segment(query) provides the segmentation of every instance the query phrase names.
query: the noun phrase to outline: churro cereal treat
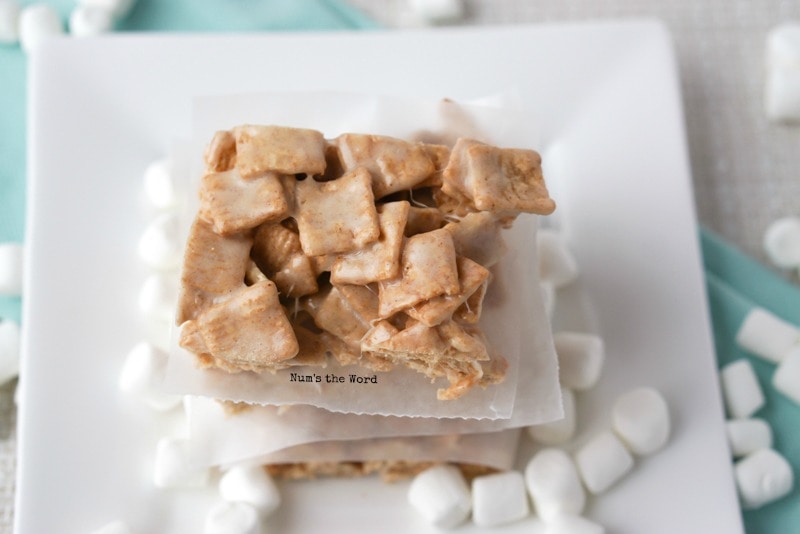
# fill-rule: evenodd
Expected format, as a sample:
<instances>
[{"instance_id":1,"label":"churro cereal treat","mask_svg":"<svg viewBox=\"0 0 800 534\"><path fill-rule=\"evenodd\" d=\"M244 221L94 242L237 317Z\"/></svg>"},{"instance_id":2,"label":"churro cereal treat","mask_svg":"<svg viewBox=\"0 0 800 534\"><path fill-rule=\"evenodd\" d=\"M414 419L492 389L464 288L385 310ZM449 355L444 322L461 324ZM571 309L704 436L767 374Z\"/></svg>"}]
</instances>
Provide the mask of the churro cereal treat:
<instances>
[{"instance_id":1,"label":"churro cereal treat","mask_svg":"<svg viewBox=\"0 0 800 534\"><path fill-rule=\"evenodd\" d=\"M492 279L491 268L505 256L502 228L510 226L519 213L549 214L556 207L545 187L539 154L531 150L501 148L462 138L453 147L350 132L329 141L318 131L277 126L245 125L216 133L206 149L198 213L190 231L184 261L177 317L181 346L195 354L198 365L233 372L275 372L298 365L325 366L329 360L382 372L404 366L432 379L445 378L450 386L438 389L438 399L458 399L474 387L503 382L507 366L505 359L489 347L480 322L484 296Z\"/></svg>"}]
</instances>

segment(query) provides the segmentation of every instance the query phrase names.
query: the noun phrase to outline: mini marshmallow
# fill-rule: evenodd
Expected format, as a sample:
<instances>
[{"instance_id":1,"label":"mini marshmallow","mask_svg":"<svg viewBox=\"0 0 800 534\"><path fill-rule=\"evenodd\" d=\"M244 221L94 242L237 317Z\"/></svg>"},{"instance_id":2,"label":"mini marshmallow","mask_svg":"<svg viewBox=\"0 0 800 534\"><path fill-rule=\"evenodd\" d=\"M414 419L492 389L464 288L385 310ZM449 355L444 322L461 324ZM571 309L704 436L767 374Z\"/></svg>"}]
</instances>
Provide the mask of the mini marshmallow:
<instances>
[{"instance_id":1,"label":"mini marshmallow","mask_svg":"<svg viewBox=\"0 0 800 534\"><path fill-rule=\"evenodd\" d=\"M456 466L445 464L440 464L424 471L415 476L409 488L408 495L408 501L425 519L429 523L437 527L449 529L458 526L466 520L470 513L472 505L472 499L469 488L460 470Z\"/></svg>"},{"instance_id":2,"label":"mini marshmallow","mask_svg":"<svg viewBox=\"0 0 800 534\"><path fill-rule=\"evenodd\" d=\"M132 534L132 532L128 525L122 521L113 521L93 531L91 534Z\"/></svg>"},{"instance_id":3,"label":"mini marshmallow","mask_svg":"<svg viewBox=\"0 0 800 534\"><path fill-rule=\"evenodd\" d=\"M605 534L606 530L603 526L579 516L569 515L559 515L550 522L545 529L544 534Z\"/></svg>"},{"instance_id":4,"label":"mini marshmallow","mask_svg":"<svg viewBox=\"0 0 800 534\"><path fill-rule=\"evenodd\" d=\"M723 395L730 417L736 419L748 418L763 406L765 402L764 395L754 371L749 361L745 359L741 359L727 365L721 369L720 376Z\"/></svg>"},{"instance_id":5,"label":"mini marshmallow","mask_svg":"<svg viewBox=\"0 0 800 534\"><path fill-rule=\"evenodd\" d=\"M615 433L623 442L631 452L640 455L649 455L661 449L667 442L670 432L670 424L669 411L666 401L658 391L652 388L637 388L618 397L612 409L612 428Z\"/></svg>"},{"instance_id":6,"label":"mini marshmallow","mask_svg":"<svg viewBox=\"0 0 800 534\"><path fill-rule=\"evenodd\" d=\"M20 359L21 330L18 324L9 320L4 320L0 322L0 384L4 384L19 375Z\"/></svg>"},{"instance_id":7,"label":"mini marshmallow","mask_svg":"<svg viewBox=\"0 0 800 534\"><path fill-rule=\"evenodd\" d=\"M268 516L280 506L281 498L279 491L272 477L259 465L239 465L231 468L221 477L219 484L219 491L222 498L229 502L242 502L252 505L264 517Z\"/></svg>"},{"instance_id":8,"label":"mini marshmallow","mask_svg":"<svg viewBox=\"0 0 800 534\"><path fill-rule=\"evenodd\" d=\"M772 382L774 388L791 399L795 402L800 404L800 345L798 347L790 351L776 369L773 375Z\"/></svg>"},{"instance_id":9,"label":"mini marshmallow","mask_svg":"<svg viewBox=\"0 0 800 534\"><path fill-rule=\"evenodd\" d=\"M771 362L779 363L793 346L800 345L800 329L776 316L763 308L754 308L748 313L737 332L735 340L740 347Z\"/></svg>"},{"instance_id":10,"label":"mini marshmallow","mask_svg":"<svg viewBox=\"0 0 800 534\"><path fill-rule=\"evenodd\" d=\"M463 5L461 0L410 0L409 4L413 13L425 21L432 23L438 23L456 20L463 16Z\"/></svg>"},{"instance_id":11,"label":"mini marshmallow","mask_svg":"<svg viewBox=\"0 0 800 534\"><path fill-rule=\"evenodd\" d=\"M177 215L165 213L156 217L145 230L140 239L138 249L140 257L146 265L158 270L169 270L177 268L182 258L182 243L180 237L180 225Z\"/></svg>"},{"instance_id":12,"label":"mini marshmallow","mask_svg":"<svg viewBox=\"0 0 800 534\"><path fill-rule=\"evenodd\" d=\"M10 242L0 243L0 295L11 296L20 296L22 292L23 252L22 244Z\"/></svg>"},{"instance_id":13,"label":"mini marshmallow","mask_svg":"<svg viewBox=\"0 0 800 534\"><path fill-rule=\"evenodd\" d=\"M598 336L584 333L570 332L559 332L554 335L554 342L559 364L559 374L561 386L576 390L585 390L594 386L599 379L605 358L604 341Z\"/></svg>"},{"instance_id":14,"label":"mini marshmallow","mask_svg":"<svg viewBox=\"0 0 800 534\"><path fill-rule=\"evenodd\" d=\"M562 236L556 232L542 229L537 232L537 251L539 259L539 269L541 279L552 283L555 288L562 287L574 281L580 275L577 261L567 246Z\"/></svg>"},{"instance_id":15,"label":"mini marshmallow","mask_svg":"<svg viewBox=\"0 0 800 534\"><path fill-rule=\"evenodd\" d=\"M530 511L523 475L515 470L495 474L476 477L472 483L472 515L474 523L479 526L491 527L515 521L526 517Z\"/></svg>"},{"instance_id":16,"label":"mini marshmallow","mask_svg":"<svg viewBox=\"0 0 800 534\"><path fill-rule=\"evenodd\" d=\"M591 493L596 494L602 493L623 477L633 468L634 462L633 458L621 441L612 432L604 432L599 434L581 448L575 455L575 462L585 486Z\"/></svg>"},{"instance_id":17,"label":"mini marshmallow","mask_svg":"<svg viewBox=\"0 0 800 534\"><path fill-rule=\"evenodd\" d=\"M166 437L159 440L157 444L153 475L154 485L159 488L200 488L207 485L209 476L208 468L197 468L190 465L188 457L188 440L179 438Z\"/></svg>"},{"instance_id":18,"label":"mini marshmallow","mask_svg":"<svg viewBox=\"0 0 800 534\"><path fill-rule=\"evenodd\" d=\"M64 29L61 20L57 12L47 4L33 4L23 9L20 14L19 19L19 36L21 47L27 54L38 46L46 39L56 35L64 34Z\"/></svg>"},{"instance_id":19,"label":"mini marshmallow","mask_svg":"<svg viewBox=\"0 0 800 534\"><path fill-rule=\"evenodd\" d=\"M19 38L19 22L20 8L16 0L0 0L0 43L8 44L12 44L17 42Z\"/></svg>"},{"instance_id":20,"label":"mini marshmallow","mask_svg":"<svg viewBox=\"0 0 800 534\"><path fill-rule=\"evenodd\" d=\"M107 10L91 6L77 5L70 14L69 21L69 30L72 35L77 37L92 36L110 32L113 28L113 20L111 14Z\"/></svg>"},{"instance_id":21,"label":"mini marshmallow","mask_svg":"<svg viewBox=\"0 0 800 534\"><path fill-rule=\"evenodd\" d=\"M573 461L567 453L559 449L551 448L540 450L528 463L524 473L526 485L533 502L537 515L546 522L551 521L561 514L572 514L579 515L584 509L586 497L579 475Z\"/></svg>"},{"instance_id":22,"label":"mini marshmallow","mask_svg":"<svg viewBox=\"0 0 800 534\"><path fill-rule=\"evenodd\" d=\"M168 354L164 351L147 342L140 342L134 346L128 354L122 367L118 381L118 387L124 393L141 398L151 407L159 411L167 411L179 405L182 397L161 392L157 390L157 385L161 383L166 369Z\"/></svg>"},{"instance_id":23,"label":"mini marshmallow","mask_svg":"<svg viewBox=\"0 0 800 534\"><path fill-rule=\"evenodd\" d=\"M790 122L800 120L800 26L796 23L785 23L776 27L768 33L766 47L766 58L767 72L765 86L765 108L768 118L775 121Z\"/></svg>"},{"instance_id":24,"label":"mini marshmallow","mask_svg":"<svg viewBox=\"0 0 800 534\"><path fill-rule=\"evenodd\" d=\"M800 266L800 218L796 217L784 217L773 222L766 230L763 240L763 246L765 251L772 262L777 266L783 268L794 268ZM800 63L797 70L800 72Z\"/></svg>"},{"instance_id":25,"label":"mini marshmallow","mask_svg":"<svg viewBox=\"0 0 800 534\"><path fill-rule=\"evenodd\" d=\"M527 430L531 438L541 444L548 445L559 445L567 442L574 436L576 429L576 416L575 395L570 389L562 388L561 391L564 414L563 418L552 422L534 425L527 427Z\"/></svg>"},{"instance_id":26,"label":"mini marshmallow","mask_svg":"<svg viewBox=\"0 0 800 534\"><path fill-rule=\"evenodd\" d=\"M79 0L78 4L85 7L89 7L106 11L111 15L114 20L121 20L127 16L135 4L135 0Z\"/></svg>"},{"instance_id":27,"label":"mini marshmallow","mask_svg":"<svg viewBox=\"0 0 800 534\"><path fill-rule=\"evenodd\" d=\"M772 449L761 449L747 456L735 464L734 471L736 482L743 508L748 509L754 509L777 500L786 495L793 489L793 473L790 465L785 458Z\"/></svg>"},{"instance_id":28,"label":"mini marshmallow","mask_svg":"<svg viewBox=\"0 0 800 534\"><path fill-rule=\"evenodd\" d=\"M211 508L206 516L204 530L204 534L261 534L261 526L257 511L254 507L246 503L238 502L221 502Z\"/></svg>"},{"instance_id":29,"label":"mini marshmallow","mask_svg":"<svg viewBox=\"0 0 800 534\"><path fill-rule=\"evenodd\" d=\"M145 170L143 178L144 186L144 190L147 198L153 207L164 210L170 209L176 206L178 199L174 182L172 163L169 159L164 158L152 162Z\"/></svg>"},{"instance_id":30,"label":"mini marshmallow","mask_svg":"<svg viewBox=\"0 0 800 534\"><path fill-rule=\"evenodd\" d=\"M762 419L754 418L746 419L730 420L726 422L726 432L733 457L741 457L761 449L772 447L772 430L768 423Z\"/></svg>"},{"instance_id":31,"label":"mini marshmallow","mask_svg":"<svg viewBox=\"0 0 800 534\"><path fill-rule=\"evenodd\" d=\"M170 323L174 322L179 291L178 282L175 276L163 273L154 273L146 278L140 290L138 300L140 311L147 317L158 321Z\"/></svg>"}]
</instances>

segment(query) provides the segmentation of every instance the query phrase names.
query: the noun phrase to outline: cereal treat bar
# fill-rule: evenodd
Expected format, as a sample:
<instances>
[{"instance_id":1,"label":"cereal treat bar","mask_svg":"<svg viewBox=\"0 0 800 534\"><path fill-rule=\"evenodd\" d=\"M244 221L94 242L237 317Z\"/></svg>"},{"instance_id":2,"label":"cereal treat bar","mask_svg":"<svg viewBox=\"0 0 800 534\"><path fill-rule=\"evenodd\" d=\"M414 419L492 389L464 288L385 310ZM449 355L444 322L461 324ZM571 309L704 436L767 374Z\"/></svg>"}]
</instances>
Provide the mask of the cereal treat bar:
<instances>
[{"instance_id":1,"label":"cereal treat bar","mask_svg":"<svg viewBox=\"0 0 800 534\"><path fill-rule=\"evenodd\" d=\"M342 365L356 365L384 372L403 365L433 379L444 377L450 385L437 391L439 400L460 398L473 387L502 382L506 371L505 360L488 346L480 325L483 298L492 279L490 268L502 259L505 249L500 229L509 226L520 212L547 214L556 209L543 180L540 156L532 150L499 148L468 139L459 139L453 147L413 142L377 135L345 134L329 141L318 131L277 126L244 125L216 133L205 151L205 172L199 190L200 206L186 245L177 318L182 346L196 355L198 365L233 372L275 372L296 365L325 365L332 358Z\"/></svg>"}]
</instances>

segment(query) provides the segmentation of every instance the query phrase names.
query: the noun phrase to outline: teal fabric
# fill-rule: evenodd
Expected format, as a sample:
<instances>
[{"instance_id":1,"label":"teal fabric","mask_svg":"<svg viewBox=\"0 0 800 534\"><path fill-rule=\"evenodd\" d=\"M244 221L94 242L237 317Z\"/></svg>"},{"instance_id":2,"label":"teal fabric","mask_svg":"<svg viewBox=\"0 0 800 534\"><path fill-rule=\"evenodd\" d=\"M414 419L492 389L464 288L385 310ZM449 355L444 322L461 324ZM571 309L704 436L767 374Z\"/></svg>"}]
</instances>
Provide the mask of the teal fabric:
<instances>
[{"instance_id":1,"label":"teal fabric","mask_svg":"<svg viewBox=\"0 0 800 534\"><path fill-rule=\"evenodd\" d=\"M757 510L742 512L747 532L753 534L779 534L797 532L800 527L800 507L797 502L800 495L800 406L775 390L770 384L776 365L741 350L735 343L736 332L749 311L755 307L761 307L796 325L800 325L800 288L791 284L709 231L701 229L701 240L706 278L718 363L719 367L744 357L752 363L766 398L766 405L755 415L768 421L773 431L775 449L785 456L792 466L797 482L791 496Z\"/></svg>"},{"instance_id":2,"label":"teal fabric","mask_svg":"<svg viewBox=\"0 0 800 534\"><path fill-rule=\"evenodd\" d=\"M118 26L120 31L137 32L148 31L205 32L246 32L300 30L329 30L375 28L377 24L359 12L336 0L138 0L129 16ZM24 235L25 181L25 149L26 63L24 54L17 45L0 45L0 242L22 242ZM20 299L0 296L0 319L20 320ZM70 11L76 5L76 0L42 0L58 11L66 22ZM31 0L19 2L23 5L32 4Z\"/></svg>"}]
</instances>

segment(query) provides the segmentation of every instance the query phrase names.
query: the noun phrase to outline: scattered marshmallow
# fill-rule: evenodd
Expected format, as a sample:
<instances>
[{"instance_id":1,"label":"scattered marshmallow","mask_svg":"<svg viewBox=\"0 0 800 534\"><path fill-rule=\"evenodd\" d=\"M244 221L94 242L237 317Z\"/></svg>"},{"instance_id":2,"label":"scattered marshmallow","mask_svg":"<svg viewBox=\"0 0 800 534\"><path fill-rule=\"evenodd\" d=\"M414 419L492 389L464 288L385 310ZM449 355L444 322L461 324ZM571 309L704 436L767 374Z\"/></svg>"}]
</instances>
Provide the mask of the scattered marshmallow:
<instances>
[{"instance_id":1,"label":"scattered marshmallow","mask_svg":"<svg viewBox=\"0 0 800 534\"><path fill-rule=\"evenodd\" d=\"M19 38L22 49L27 53L32 51L46 39L64 33L63 24L57 12L51 6L44 4L34 4L22 9L19 18Z\"/></svg>"},{"instance_id":2,"label":"scattered marshmallow","mask_svg":"<svg viewBox=\"0 0 800 534\"><path fill-rule=\"evenodd\" d=\"M71 34L77 37L94 36L112 31L114 22L110 12L104 9L92 6L78 5L71 11L69 19L69 30Z\"/></svg>"},{"instance_id":3,"label":"scattered marshmallow","mask_svg":"<svg viewBox=\"0 0 800 534\"><path fill-rule=\"evenodd\" d=\"M721 369L720 376L723 394L730 418L740 419L748 418L761 408L765 403L764 395L752 366L748 360L741 359L727 365Z\"/></svg>"},{"instance_id":4,"label":"scattered marshmallow","mask_svg":"<svg viewBox=\"0 0 800 534\"><path fill-rule=\"evenodd\" d=\"M154 273L146 278L140 290L138 302L140 310L146 317L154 319L158 321L171 323L175 317L175 312L179 291L178 282L174 275L163 273Z\"/></svg>"},{"instance_id":5,"label":"scattered marshmallow","mask_svg":"<svg viewBox=\"0 0 800 534\"><path fill-rule=\"evenodd\" d=\"M800 345L798 347L790 351L776 369L772 379L773 387L797 403L800 403Z\"/></svg>"},{"instance_id":6,"label":"scattered marshmallow","mask_svg":"<svg viewBox=\"0 0 800 534\"><path fill-rule=\"evenodd\" d=\"M530 511L523 475L515 470L500 473L476 477L472 483L472 514L474 523L479 526L495 526L515 521L526 517Z\"/></svg>"},{"instance_id":7,"label":"scattered marshmallow","mask_svg":"<svg viewBox=\"0 0 800 534\"><path fill-rule=\"evenodd\" d=\"M740 347L756 355L775 363L779 363L793 346L800 345L800 329L793 325L781 319L765 309L756 307L750 311L738 329L735 340Z\"/></svg>"},{"instance_id":8,"label":"scattered marshmallow","mask_svg":"<svg viewBox=\"0 0 800 534\"><path fill-rule=\"evenodd\" d=\"M561 386L576 390L585 390L594 386L599 379L605 358L605 351L603 339L596 335L574 332L559 332L554 335L554 342L559 364L559 374Z\"/></svg>"},{"instance_id":9,"label":"scattered marshmallow","mask_svg":"<svg viewBox=\"0 0 800 534\"><path fill-rule=\"evenodd\" d=\"M0 295L11 296L20 296L22 292L23 252L22 244L10 242L0 243Z\"/></svg>"},{"instance_id":10,"label":"scattered marshmallow","mask_svg":"<svg viewBox=\"0 0 800 534\"><path fill-rule=\"evenodd\" d=\"M765 251L772 262L777 266L783 268L794 268L800 266L800 218L796 217L785 217L777 220L770 224L765 233L763 240L763 246ZM797 71L800 73L800 66Z\"/></svg>"},{"instance_id":11,"label":"scattered marshmallow","mask_svg":"<svg viewBox=\"0 0 800 534\"><path fill-rule=\"evenodd\" d=\"M221 478L219 484L220 497L229 502L242 502L252 505L264 517L268 516L279 507L281 500L279 491L272 477L259 465L241 465L230 468Z\"/></svg>"},{"instance_id":12,"label":"scattered marshmallow","mask_svg":"<svg viewBox=\"0 0 800 534\"><path fill-rule=\"evenodd\" d=\"M633 458L621 441L612 432L604 432L597 435L576 453L575 460L578 470L587 489L594 494L602 493L623 477L633 468L634 462Z\"/></svg>"},{"instance_id":13,"label":"scattered marshmallow","mask_svg":"<svg viewBox=\"0 0 800 534\"><path fill-rule=\"evenodd\" d=\"M789 493L793 486L793 475L792 468L785 458L772 449L761 449L747 456L735 464L734 469L735 477L743 508L748 509L754 509L779 499Z\"/></svg>"},{"instance_id":14,"label":"scattered marshmallow","mask_svg":"<svg viewBox=\"0 0 800 534\"><path fill-rule=\"evenodd\" d=\"M11 44L16 43L19 38L19 23L20 7L16 0L0 0L0 43Z\"/></svg>"},{"instance_id":15,"label":"scattered marshmallow","mask_svg":"<svg viewBox=\"0 0 800 534\"><path fill-rule=\"evenodd\" d=\"M563 287L574 281L580 275L577 261L560 234L554 231L542 229L537 232L537 251L539 259L539 269L541 279L552 283L555 288Z\"/></svg>"},{"instance_id":16,"label":"scattered marshmallow","mask_svg":"<svg viewBox=\"0 0 800 534\"><path fill-rule=\"evenodd\" d=\"M128 526L127 524L122 521L113 521L93 531L91 534L132 534L132 530Z\"/></svg>"},{"instance_id":17,"label":"scattered marshmallow","mask_svg":"<svg viewBox=\"0 0 800 534\"><path fill-rule=\"evenodd\" d=\"M670 422L669 411L666 401L660 392L652 388L637 388L618 397L612 409L612 429L628 448L632 452L639 455L649 455L661 449L667 442L670 432Z\"/></svg>"},{"instance_id":18,"label":"scattered marshmallow","mask_svg":"<svg viewBox=\"0 0 800 534\"><path fill-rule=\"evenodd\" d=\"M82 6L105 10L111 15L114 20L121 20L129 14L135 4L135 0L79 0L79 5Z\"/></svg>"},{"instance_id":19,"label":"scattered marshmallow","mask_svg":"<svg viewBox=\"0 0 800 534\"><path fill-rule=\"evenodd\" d=\"M605 534L605 528L601 525L579 516L567 515L561 515L554 518L547 526L543 534Z\"/></svg>"},{"instance_id":20,"label":"scattered marshmallow","mask_svg":"<svg viewBox=\"0 0 800 534\"><path fill-rule=\"evenodd\" d=\"M730 420L726 422L726 432L733 457L741 457L749 454L761 449L772 447L773 438L771 428L767 422L762 419L754 418L746 419Z\"/></svg>"},{"instance_id":21,"label":"scattered marshmallow","mask_svg":"<svg viewBox=\"0 0 800 534\"><path fill-rule=\"evenodd\" d=\"M151 407L159 411L165 411L170 410L179 405L182 399L180 396L165 393L158 391L157 387L163 379L167 364L168 354L164 351L147 342L140 342L131 349L126 358L118 379L118 387L123 392L141 398Z\"/></svg>"},{"instance_id":22,"label":"scattered marshmallow","mask_svg":"<svg viewBox=\"0 0 800 534\"><path fill-rule=\"evenodd\" d=\"M559 449L551 448L540 450L528 463L524 472L526 485L535 507L537 515L546 522L553 521L559 514L573 514L578 515L583 511L586 501L586 496L574 462L567 453Z\"/></svg>"},{"instance_id":23,"label":"scattered marshmallow","mask_svg":"<svg viewBox=\"0 0 800 534\"><path fill-rule=\"evenodd\" d=\"M461 0L409 0L409 4L411 9L414 14L423 20L432 23L439 23L456 20L463 16L463 5Z\"/></svg>"},{"instance_id":24,"label":"scattered marshmallow","mask_svg":"<svg viewBox=\"0 0 800 534\"><path fill-rule=\"evenodd\" d=\"M424 471L415 476L409 488L408 495L408 501L430 524L440 528L453 528L464 522L470 513L472 505L472 499L469 488L460 470L453 465L441 464Z\"/></svg>"},{"instance_id":25,"label":"scattered marshmallow","mask_svg":"<svg viewBox=\"0 0 800 534\"><path fill-rule=\"evenodd\" d=\"M165 213L156 217L145 230L140 239L138 250L141 258L145 264L155 269L168 270L177 268L180 264L183 248L180 237L180 224L177 215Z\"/></svg>"},{"instance_id":26,"label":"scattered marshmallow","mask_svg":"<svg viewBox=\"0 0 800 534\"><path fill-rule=\"evenodd\" d=\"M0 322L0 384L4 384L14 378L19 374L20 360L20 352L21 334L19 325L13 321L9 320L4 320Z\"/></svg>"},{"instance_id":27,"label":"scattered marshmallow","mask_svg":"<svg viewBox=\"0 0 800 534\"><path fill-rule=\"evenodd\" d=\"M531 438L541 444L548 445L559 445L567 442L574 436L576 429L576 412L575 395L572 390L563 387L561 391L564 414L563 418L552 422L534 425L527 427L527 431Z\"/></svg>"},{"instance_id":28,"label":"scattered marshmallow","mask_svg":"<svg viewBox=\"0 0 800 534\"><path fill-rule=\"evenodd\" d=\"M767 73L765 87L765 107L768 118L775 121L788 122L800 120L800 24L794 23L785 23L776 27L768 33L766 47L766 55Z\"/></svg>"},{"instance_id":29,"label":"scattered marshmallow","mask_svg":"<svg viewBox=\"0 0 800 534\"><path fill-rule=\"evenodd\" d=\"M258 513L254 507L246 503L238 502L221 502L211 508L206 517L204 529L204 534L260 534L262 530Z\"/></svg>"},{"instance_id":30,"label":"scattered marshmallow","mask_svg":"<svg viewBox=\"0 0 800 534\"><path fill-rule=\"evenodd\" d=\"M174 181L172 164L171 160L164 158L152 162L145 170L143 178L146 197L153 207L165 210L173 208L177 205L178 197Z\"/></svg>"},{"instance_id":31,"label":"scattered marshmallow","mask_svg":"<svg viewBox=\"0 0 800 534\"><path fill-rule=\"evenodd\" d=\"M153 477L154 485L159 488L199 488L207 485L209 476L208 468L197 468L190 465L188 455L188 440L179 438L166 437L159 440L156 449Z\"/></svg>"}]
</instances>

